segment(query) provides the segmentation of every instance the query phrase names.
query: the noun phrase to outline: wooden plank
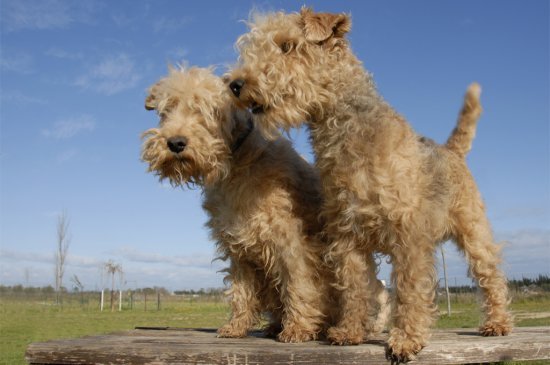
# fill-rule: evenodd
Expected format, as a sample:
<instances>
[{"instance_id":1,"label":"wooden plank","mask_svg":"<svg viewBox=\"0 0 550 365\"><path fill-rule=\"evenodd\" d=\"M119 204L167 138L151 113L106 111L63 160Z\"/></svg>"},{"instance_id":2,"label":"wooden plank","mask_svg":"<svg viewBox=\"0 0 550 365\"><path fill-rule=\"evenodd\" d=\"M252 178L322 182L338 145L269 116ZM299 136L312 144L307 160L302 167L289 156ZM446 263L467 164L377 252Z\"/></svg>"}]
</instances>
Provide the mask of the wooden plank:
<instances>
[{"instance_id":1,"label":"wooden plank","mask_svg":"<svg viewBox=\"0 0 550 365\"><path fill-rule=\"evenodd\" d=\"M77 339L61 340L30 344L25 357L30 364L127 364L138 365L185 364L220 364L227 365L278 364L379 364L388 363L385 356L386 333L360 346L331 346L322 341L294 344L280 343L272 339L262 337L260 332L254 332L251 336L241 339L217 339L215 329L182 329L161 327L152 329L139 329L106 335L85 337ZM550 327L526 327L517 329L508 337L480 337L474 329L434 330L430 344L420 354L414 364L454 364L522 360L550 359Z\"/></svg>"}]
</instances>

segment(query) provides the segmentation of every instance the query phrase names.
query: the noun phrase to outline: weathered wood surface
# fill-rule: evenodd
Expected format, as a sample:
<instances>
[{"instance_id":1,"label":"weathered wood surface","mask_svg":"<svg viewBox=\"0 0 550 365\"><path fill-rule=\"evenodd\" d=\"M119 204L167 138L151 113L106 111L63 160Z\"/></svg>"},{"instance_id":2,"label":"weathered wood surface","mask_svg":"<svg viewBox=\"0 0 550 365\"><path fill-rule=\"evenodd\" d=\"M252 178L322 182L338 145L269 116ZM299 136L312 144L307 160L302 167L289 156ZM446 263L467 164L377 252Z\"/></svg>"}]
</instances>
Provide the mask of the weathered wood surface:
<instances>
[{"instance_id":1,"label":"weathered wood surface","mask_svg":"<svg viewBox=\"0 0 550 365\"><path fill-rule=\"evenodd\" d=\"M386 364L384 344L387 334L359 346L331 346L322 341L297 344L279 343L272 339L262 337L259 332L243 339L218 339L214 329L191 329L158 328L154 329L140 329L106 335L85 337L80 339L60 340L30 344L25 355L30 364L128 364L137 365L148 364L152 365L171 364L222 364L226 365L251 364ZM474 329L434 330L430 344L420 354L414 364L455 364L489 362L511 360L550 359L550 327L516 328L509 337L480 337Z\"/></svg>"}]
</instances>

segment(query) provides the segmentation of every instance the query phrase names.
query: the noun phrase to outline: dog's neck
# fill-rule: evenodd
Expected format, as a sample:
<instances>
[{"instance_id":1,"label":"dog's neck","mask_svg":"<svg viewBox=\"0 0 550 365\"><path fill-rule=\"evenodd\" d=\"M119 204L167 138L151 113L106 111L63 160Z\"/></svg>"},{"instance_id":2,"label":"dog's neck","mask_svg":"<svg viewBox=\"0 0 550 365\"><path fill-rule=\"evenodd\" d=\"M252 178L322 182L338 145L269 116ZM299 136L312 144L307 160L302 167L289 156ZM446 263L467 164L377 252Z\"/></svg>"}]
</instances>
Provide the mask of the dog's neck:
<instances>
[{"instance_id":1,"label":"dog's neck","mask_svg":"<svg viewBox=\"0 0 550 365\"><path fill-rule=\"evenodd\" d=\"M235 139L231 147L231 151L234 155L241 147L252 132L254 128L254 124L252 120L251 116L248 116L247 120L244 126L244 128L238 128L238 125L237 127L235 133L236 131Z\"/></svg>"},{"instance_id":2,"label":"dog's neck","mask_svg":"<svg viewBox=\"0 0 550 365\"><path fill-rule=\"evenodd\" d=\"M322 174L330 176L335 168L344 158L334 151L344 153L347 149L346 144L354 140L353 136L358 134L364 136L364 143L369 144L376 135L376 130L386 123L379 118L380 113L391 115L395 113L378 92L371 75L358 64L350 73L338 75L343 79L348 79L347 88L330 90L334 96L331 101L323 110L312 113L309 122L312 146L317 157L316 164ZM369 146L364 146L365 151Z\"/></svg>"},{"instance_id":3,"label":"dog's neck","mask_svg":"<svg viewBox=\"0 0 550 365\"><path fill-rule=\"evenodd\" d=\"M333 123L335 117L341 121L352 118L354 114L361 114L381 106L385 108L388 106L378 91L372 76L368 71L364 69L362 63L351 54L347 62L350 67L336 69L331 74L333 78L331 82L326 82L325 90L331 95L321 109L313 109L310 115L310 123L313 128L320 127L327 123ZM347 85L343 89L341 85Z\"/></svg>"}]
</instances>

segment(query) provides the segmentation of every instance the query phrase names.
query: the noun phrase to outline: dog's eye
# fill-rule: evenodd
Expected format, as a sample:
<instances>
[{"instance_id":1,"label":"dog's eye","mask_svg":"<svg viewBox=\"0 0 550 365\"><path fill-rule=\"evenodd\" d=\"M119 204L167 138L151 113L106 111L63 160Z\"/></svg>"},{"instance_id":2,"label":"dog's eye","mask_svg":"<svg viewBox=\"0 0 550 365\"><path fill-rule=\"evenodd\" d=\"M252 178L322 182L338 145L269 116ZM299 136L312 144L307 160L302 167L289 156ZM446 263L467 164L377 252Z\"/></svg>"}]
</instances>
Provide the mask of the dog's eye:
<instances>
[{"instance_id":1,"label":"dog's eye","mask_svg":"<svg viewBox=\"0 0 550 365\"><path fill-rule=\"evenodd\" d=\"M285 54L289 53L294 47L294 46L293 42L289 41L284 41L286 42L281 43L280 47L282 52Z\"/></svg>"}]
</instances>

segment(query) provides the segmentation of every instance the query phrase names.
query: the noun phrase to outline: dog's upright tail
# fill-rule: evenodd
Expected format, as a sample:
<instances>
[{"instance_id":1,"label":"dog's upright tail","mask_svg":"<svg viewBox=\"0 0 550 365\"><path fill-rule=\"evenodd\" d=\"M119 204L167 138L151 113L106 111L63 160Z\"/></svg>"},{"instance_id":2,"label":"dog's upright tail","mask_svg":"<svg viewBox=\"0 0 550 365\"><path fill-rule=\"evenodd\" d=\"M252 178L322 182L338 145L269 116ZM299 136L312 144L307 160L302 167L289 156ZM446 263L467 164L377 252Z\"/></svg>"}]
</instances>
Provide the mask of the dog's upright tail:
<instances>
[{"instance_id":1,"label":"dog's upright tail","mask_svg":"<svg viewBox=\"0 0 550 365\"><path fill-rule=\"evenodd\" d=\"M477 122L482 111L480 100L481 89L480 85L476 83L472 83L468 88L464 98L464 103L458 119L457 125L446 142L446 147L450 150L463 157L470 151L474 137L475 137Z\"/></svg>"}]
</instances>

